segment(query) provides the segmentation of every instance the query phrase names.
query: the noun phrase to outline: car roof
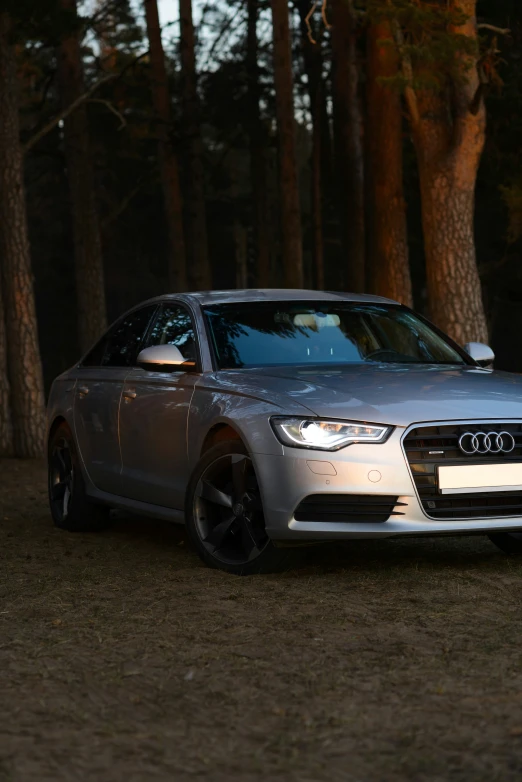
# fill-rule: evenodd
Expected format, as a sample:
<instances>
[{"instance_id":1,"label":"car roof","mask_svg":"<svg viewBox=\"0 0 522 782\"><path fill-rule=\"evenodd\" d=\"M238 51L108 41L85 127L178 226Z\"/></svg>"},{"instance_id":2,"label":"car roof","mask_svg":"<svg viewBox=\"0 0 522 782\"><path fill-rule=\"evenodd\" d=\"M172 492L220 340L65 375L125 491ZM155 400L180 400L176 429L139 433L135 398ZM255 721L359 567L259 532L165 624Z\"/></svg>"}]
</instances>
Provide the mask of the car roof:
<instances>
[{"instance_id":1,"label":"car roof","mask_svg":"<svg viewBox=\"0 0 522 782\"><path fill-rule=\"evenodd\" d=\"M377 303L399 303L390 299L368 294L363 294L293 289L241 289L239 290L205 291L182 294L183 298L188 297L197 301L202 305L248 302L301 300L314 301L338 301ZM174 293L161 298L174 298Z\"/></svg>"}]
</instances>

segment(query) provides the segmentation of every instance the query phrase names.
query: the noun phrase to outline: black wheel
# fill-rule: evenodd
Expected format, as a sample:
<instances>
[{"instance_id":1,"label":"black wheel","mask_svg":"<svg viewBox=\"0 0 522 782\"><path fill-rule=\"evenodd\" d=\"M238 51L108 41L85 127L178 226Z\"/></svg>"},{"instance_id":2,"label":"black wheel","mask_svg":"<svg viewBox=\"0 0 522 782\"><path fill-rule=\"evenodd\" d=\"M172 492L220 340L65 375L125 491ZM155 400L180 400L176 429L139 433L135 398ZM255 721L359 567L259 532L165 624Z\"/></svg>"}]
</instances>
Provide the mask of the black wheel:
<instances>
[{"instance_id":1,"label":"black wheel","mask_svg":"<svg viewBox=\"0 0 522 782\"><path fill-rule=\"evenodd\" d=\"M488 535L489 539L500 549L507 554L516 555L522 555L522 533L517 533L501 532L499 533L495 533Z\"/></svg>"},{"instance_id":2,"label":"black wheel","mask_svg":"<svg viewBox=\"0 0 522 782\"><path fill-rule=\"evenodd\" d=\"M56 526L66 530L82 532L99 531L107 527L109 523L110 508L90 502L86 495L84 481L79 464L77 452L71 431L67 424L61 423L50 437L48 449L48 488L50 509L53 520Z\"/></svg>"},{"instance_id":3,"label":"black wheel","mask_svg":"<svg viewBox=\"0 0 522 782\"><path fill-rule=\"evenodd\" d=\"M245 446L239 441L230 441L215 446L206 452L196 467L188 486L186 504L186 519L188 535L201 558L207 565L240 575L269 572L279 569L288 562L289 552L284 549L276 549L266 533L261 498L252 460Z\"/></svg>"}]
</instances>

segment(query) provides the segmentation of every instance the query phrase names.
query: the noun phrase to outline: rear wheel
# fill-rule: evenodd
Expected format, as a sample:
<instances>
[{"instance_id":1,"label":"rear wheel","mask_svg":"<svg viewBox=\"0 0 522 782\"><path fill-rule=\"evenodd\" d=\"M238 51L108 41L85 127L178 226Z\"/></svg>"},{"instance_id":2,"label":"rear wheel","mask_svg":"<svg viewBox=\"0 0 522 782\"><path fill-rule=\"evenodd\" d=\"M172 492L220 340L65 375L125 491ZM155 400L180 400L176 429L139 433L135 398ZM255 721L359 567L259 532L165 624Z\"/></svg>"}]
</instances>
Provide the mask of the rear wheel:
<instances>
[{"instance_id":1,"label":"rear wheel","mask_svg":"<svg viewBox=\"0 0 522 782\"><path fill-rule=\"evenodd\" d=\"M245 446L238 440L216 445L206 452L196 467L187 489L186 510L187 532L197 552L207 565L240 575L268 572L279 569L288 562L289 551L276 549L266 533L261 496L252 460Z\"/></svg>"},{"instance_id":2,"label":"rear wheel","mask_svg":"<svg viewBox=\"0 0 522 782\"><path fill-rule=\"evenodd\" d=\"M522 555L522 533L515 533L501 532L490 534L488 537L493 543L505 553L515 555Z\"/></svg>"},{"instance_id":3,"label":"rear wheel","mask_svg":"<svg viewBox=\"0 0 522 782\"><path fill-rule=\"evenodd\" d=\"M76 448L71 430L66 423L61 423L50 436L48 451L48 488L50 509L53 520L56 526L66 530L79 532L100 531L109 525L110 508L91 502L87 497Z\"/></svg>"}]
</instances>

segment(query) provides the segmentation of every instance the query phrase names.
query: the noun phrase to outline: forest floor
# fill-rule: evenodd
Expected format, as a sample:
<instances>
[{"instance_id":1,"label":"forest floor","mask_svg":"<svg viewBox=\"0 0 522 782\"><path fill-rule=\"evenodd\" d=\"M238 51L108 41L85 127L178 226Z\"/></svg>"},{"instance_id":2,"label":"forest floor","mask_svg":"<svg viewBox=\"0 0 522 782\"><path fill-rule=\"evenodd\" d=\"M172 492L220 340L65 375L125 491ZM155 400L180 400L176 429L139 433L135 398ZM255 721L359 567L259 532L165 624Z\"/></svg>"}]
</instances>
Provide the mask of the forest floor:
<instances>
[{"instance_id":1,"label":"forest floor","mask_svg":"<svg viewBox=\"0 0 522 782\"><path fill-rule=\"evenodd\" d=\"M277 780L293 782L503 781L522 779L522 561L502 556L485 537L364 543L307 550L302 567L279 575L238 578L205 568L187 546L181 529L141 518L119 517L109 532L99 535L74 535L54 529L46 507L44 464L3 461L0 465L0 781L4 782L153 782L157 780Z\"/></svg>"}]
</instances>

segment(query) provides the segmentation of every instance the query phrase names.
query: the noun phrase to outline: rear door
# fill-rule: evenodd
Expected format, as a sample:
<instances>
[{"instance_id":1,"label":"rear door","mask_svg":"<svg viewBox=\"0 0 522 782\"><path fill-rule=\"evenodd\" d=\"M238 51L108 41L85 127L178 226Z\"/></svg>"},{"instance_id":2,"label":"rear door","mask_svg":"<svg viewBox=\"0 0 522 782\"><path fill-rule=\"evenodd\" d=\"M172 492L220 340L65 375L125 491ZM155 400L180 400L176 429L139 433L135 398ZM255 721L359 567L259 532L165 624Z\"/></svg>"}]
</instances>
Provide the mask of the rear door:
<instances>
[{"instance_id":1,"label":"rear door","mask_svg":"<svg viewBox=\"0 0 522 782\"><path fill-rule=\"evenodd\" d=\"M148 305L131 312L116 323L85 358L78 370L74 404L74 423L77 443L86 470L94 485L101 490L121 495L121 457L118 430L118 415L124 380L134 364L135 357L145 337L152 318L158 305Z\"/></svg>"},{"instance_id":2,"label":"rear door","mask_svg":"<svg viewBox=\"0 0 522 782\"><path fill-rule=\"evenodd\" d=\"M187 442L186 438L189 408L199 371L154 372L135 367L126 377L120 410L120 437L123 467L122 476L122 490L125 496L141 501L166 507L182 509L188 476ZM145 347L170 343L177 346L186 360L196 362L196 371L201 366L194 323L190 312L182 303L169 302L162 305L152 326Z\"/></svg>"}]
</instances>

